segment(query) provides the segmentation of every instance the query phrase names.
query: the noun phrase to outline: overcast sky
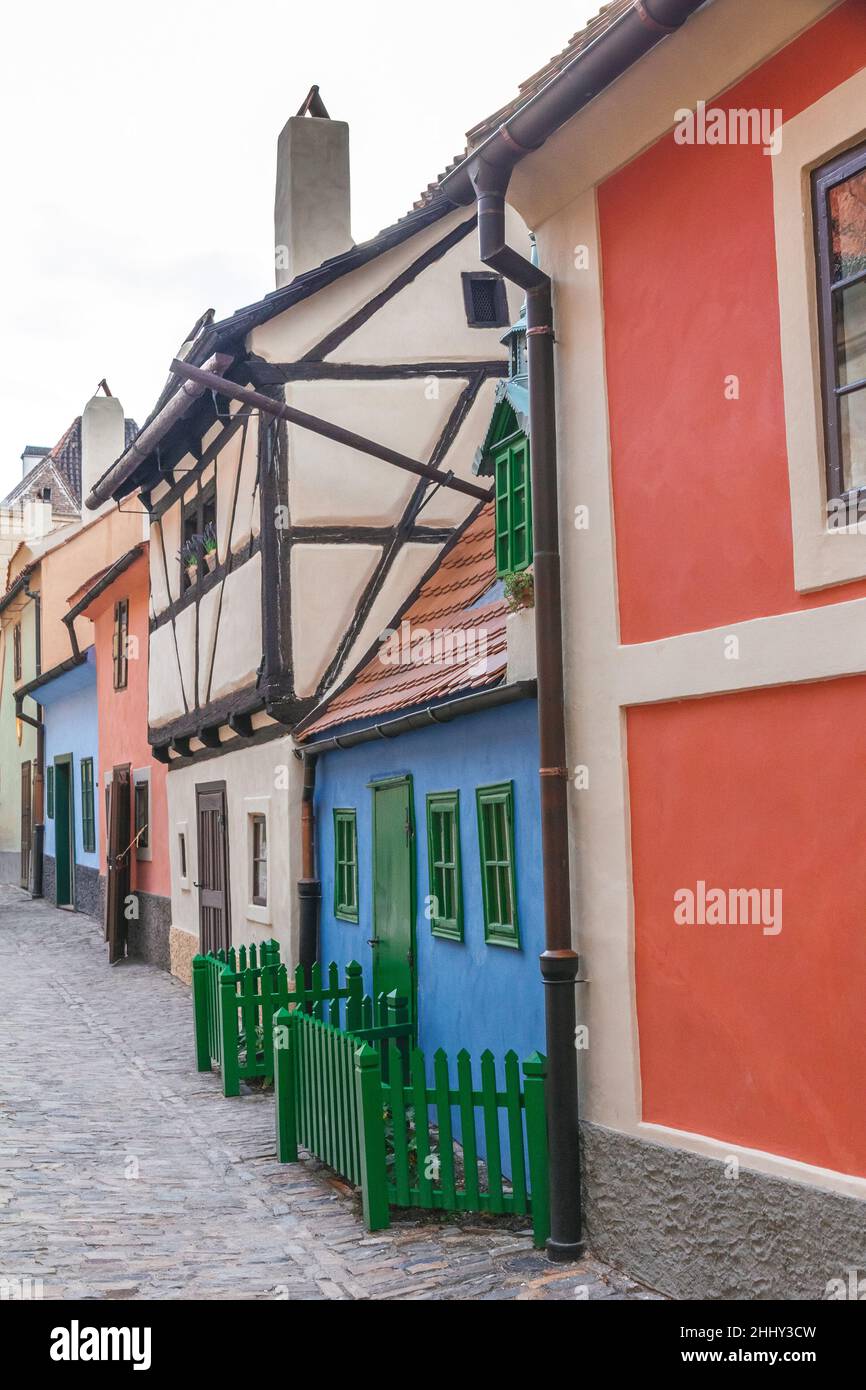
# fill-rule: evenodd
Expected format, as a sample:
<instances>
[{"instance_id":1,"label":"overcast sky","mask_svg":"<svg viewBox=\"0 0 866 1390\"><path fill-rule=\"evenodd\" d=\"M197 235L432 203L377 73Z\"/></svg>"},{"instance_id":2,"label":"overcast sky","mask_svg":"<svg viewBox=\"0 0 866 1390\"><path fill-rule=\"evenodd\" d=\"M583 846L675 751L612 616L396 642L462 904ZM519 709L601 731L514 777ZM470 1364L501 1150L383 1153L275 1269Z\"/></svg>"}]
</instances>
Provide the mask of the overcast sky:
<instances>
[{"instance_id":1,"label":"overcast sky","mask_svg":"<svg viewBox=\"0 0 866 1390\"><path fill-rule=\"evenodd\" d=\"M137 421L149 412L183 336L204 309L213 306L219 318L273 288L273 186L277 135L316 81L332 116L352 125L353 237L363 240L407 211L418 194L462 147L465 130L500 106L600 8L600 0L501 0L494 6L475 0L440 0L436 7L413 6L402 1L227 4L227 0L149 0L145 3L49 0L37 5L4 7L0 86L4 202L0 224L0 394L0 497L18 480L24 443L53 445L104 376Z\"/></svg>"}]
</instances>

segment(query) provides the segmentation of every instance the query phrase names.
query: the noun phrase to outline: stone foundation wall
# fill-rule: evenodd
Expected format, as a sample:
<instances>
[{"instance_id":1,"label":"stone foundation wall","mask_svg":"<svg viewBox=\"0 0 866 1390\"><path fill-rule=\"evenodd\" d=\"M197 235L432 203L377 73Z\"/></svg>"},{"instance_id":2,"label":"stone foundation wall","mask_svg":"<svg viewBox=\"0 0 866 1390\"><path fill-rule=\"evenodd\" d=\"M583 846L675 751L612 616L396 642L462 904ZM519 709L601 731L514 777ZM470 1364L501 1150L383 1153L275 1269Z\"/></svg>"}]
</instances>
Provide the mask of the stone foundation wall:
<instances>
[{"instance_id":1,"label":"stone foundation wall","mask_svg":"<svg viewBox=\"0 0 866 1390\"><path fill-rule=\"evenodd\" d=\"M582 1127L586 1232L594 1254L647 1285L678 1299L717 1300L822 1300L835 1279L847 1282L849 1269L866 1270L866 1202L741 1168L735 1178L725 1163L585 1123Z\"/></svg>"}]
</instances>

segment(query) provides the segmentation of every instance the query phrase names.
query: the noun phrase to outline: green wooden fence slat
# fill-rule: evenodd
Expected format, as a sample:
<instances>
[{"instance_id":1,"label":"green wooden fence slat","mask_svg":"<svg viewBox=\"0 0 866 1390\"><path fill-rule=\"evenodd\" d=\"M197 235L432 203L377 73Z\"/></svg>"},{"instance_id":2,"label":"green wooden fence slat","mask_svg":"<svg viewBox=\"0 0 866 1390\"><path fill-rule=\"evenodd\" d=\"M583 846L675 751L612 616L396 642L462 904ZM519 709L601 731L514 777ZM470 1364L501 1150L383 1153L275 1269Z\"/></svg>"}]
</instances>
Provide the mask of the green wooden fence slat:
<instances>
[{"instance_id":1,"label":"green wooden fence slat","mask_svg":"<svg viewBox=\"0 0 866 1390\"><path fill-rule=\"evenodd\" d=\"M544 1056L536 1052L523 1063L525 1108L534 1243L537 1248L543 1248L550 1232L550 1214L546 1090L547 1061Z\"/></svg>"},{"instance_id":2,"label":"green wooden fence slat","mask_svg":"<svg viewBox=\"0 0 866 1390\"><path fill-rule=\"evenodd\" d=\"M517 1054L512 1050L505 1055L505 1091L509 1146L511 1183L513 1192L513 1211L522 1214L528 1212L527 1190L519 1065Z\"/></svg>"},{"instance_id":3,"label":"green wooden fence slat","mask_svg":"<svg viewBox=\"0 0 866 1390\"><path fill-rule=\"evenodd\" d=\"M441 1187L443 1207L448 1210L457 1210L457 1205L448 1059L443 1049L439 1049L434 1055L434 1083L436 1107L436 1121L439 1137L439 1179Z\"/></svg>"},{"instance_id":4,"label":"green wooden fence slat","mask_svg":"<svg viewBox=\"0 0 866 1390\"><path fill-rule=\"evenodd\" d=\"M223 1093L226 1097L240 1095L238 1018L236 983L236 975L229 970L223 967L220 983L220 1009L221 1025Z\"/></svg>"},{"instance_id":5,"label":"green wooden fence slat","mask_svg":"<svg viewBox=\"0 0 866 1390\"><path fill-rule=\"evenodd\" d=\"M492 1052L486 1049L481 1058L482 1108L483 1112L490 1210L495 1213L501 1213L505 1211L503 1195L498 1106L496 1084L495 1061Z\"/></svg>"},{"instance_id":6,"label":"green wooden fence slat","mask_svg":"<svg viewBox=\"0 0 866 1390\"><path fill-rule=\"evenodd\" d=\"M409 1140L406 1114L404 1068L403 1059L394 1043L388 1045L389 1059L389 1076L386 1094L390 1102L394 1159L394 1180L397 1203L407 1207L410 1203Z\"/></svg>"},{"instance_id":7,"label":"green wooden fence slat","mask_svg":"<svg viewBox=\"0 0 866 1390\"><path fill-rule=\"evenodd\" d=\"M211 1056L208 1014L209 969L208 962L200 955L195 955L192 964L192 986L196 1066L199 1072L211 1071Z\"/></svg>"},{"instance_id":8,"label":"green wooden fence slat","mask_svg":"<svg viewBox=\"0 0 866 1390\"><path fill-rule=\"evenodd\" d=\"M298 1162L297 1139L297 1090L294 1073L294 1062L291 1031L291 1018L287 1010L279 1010L274 1017L273 1053L275 1060L274 1074L277 1152L277 1158L280 1163Z\"/></svg>"},{"instance_id":9,"label":"green wooden fence slat","mask_svg":"<svg viewBox=\"0 0 866 1390\"><path fill-rule=\"evenodd\" d=\"M475 1124L471 1059L467 1051L463 1049L458 1053L457 1062L459 1104L464 1160L464 1185L467 1211L479 1211L479 1186L477 1144Z\"/></svg>"},{"instance_id":10,"label":"green wooden fence slat","mask_svg":"<svg viewBox=\"0 0 866 1390\"><path fill-rule=\"evenodd\" d=\"M417 1183L420 1205L428 1206L432 1203L433 1183L430 1175L431 1167L429 1161L431 1149L425 1059L423 1053L417 1048L410 1053L410 1082L414 1105L417 1171Z\"/></svg>"},{"instance_id":11,"label":"green wooden fence slat","mask_svg":"<svg viewBox=\"0 0 866 1390\"><path fill-rule=\"evenodd\" d=\"M380 1060L375 1050L367 1044L362 1044L355 1056L355 1076L359 1117L362 1203L365 1223L370 1231L385 1229L390 1223L386 1177L385 1146L385 1132L382 1104L382 1088Z\"/></svg>"}]
</instances>

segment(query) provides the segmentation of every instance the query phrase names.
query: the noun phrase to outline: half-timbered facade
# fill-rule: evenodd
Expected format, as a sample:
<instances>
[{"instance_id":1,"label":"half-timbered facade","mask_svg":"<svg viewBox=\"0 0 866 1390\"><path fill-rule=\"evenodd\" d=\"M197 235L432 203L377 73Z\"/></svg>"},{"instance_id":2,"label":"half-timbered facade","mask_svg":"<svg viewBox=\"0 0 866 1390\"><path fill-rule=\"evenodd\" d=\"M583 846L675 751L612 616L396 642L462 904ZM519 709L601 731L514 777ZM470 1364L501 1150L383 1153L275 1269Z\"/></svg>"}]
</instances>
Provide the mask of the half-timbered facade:
<instances>
[{"instance_id":1,"label":"half-timbered facade","mask_svg":"<svg viewBox=\"0 0 866 1390\"><path fill-rule=\"evenodd\" d=\"M474 457L490 418L497 381L509 370L501 337L520 303L477 259L475 215L431 194L409 215L361 246L348 240L348 131L343 124L304 110L281 135L275 226L279 284L282 258L296 274L264 299L218 323L205 315L181 350L165 392L136 440L91 493L90 505L139 492L149 510L151 582L149 736L155 755L168 766L174 965L183 975L207 920L208 946L277 935L293 955L294 883L298 874L301 769L286 736L294 725L368 658L382 629L435 564L444 546L491 486L473 475ZM187 378L183 367L203 369L266 398L265 409ZM251 874L263 833L273 860L267 902L255 902ZM515 216L510 234L525 241L523 225ZM211 881L201 879L204 855ZM333 254L320 264L319 247Z\"/></svg>"}]
</instances>

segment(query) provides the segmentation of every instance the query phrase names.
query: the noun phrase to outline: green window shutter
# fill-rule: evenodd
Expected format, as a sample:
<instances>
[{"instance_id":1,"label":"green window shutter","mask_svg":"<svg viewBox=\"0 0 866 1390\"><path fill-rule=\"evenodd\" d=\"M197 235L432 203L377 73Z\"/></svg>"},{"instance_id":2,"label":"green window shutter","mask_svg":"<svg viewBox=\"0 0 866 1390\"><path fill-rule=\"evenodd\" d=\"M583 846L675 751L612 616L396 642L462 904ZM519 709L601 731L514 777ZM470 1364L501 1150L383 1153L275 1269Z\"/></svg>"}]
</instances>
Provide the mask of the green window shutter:
<instances>
[{"instance_id":1,"label":"green window shutter","mask_svg":"<svg viewBox=\"0 0 866 1390\"><path fill-rule=\"evenodd\" d=\"M50 766L47 770L47 818L54 819L55 809L54 805L55 795L54 767Z\"/></svg>"},{"instance_id":2,"label":"green window shutter","mask_svg":"<svg viewBox=\"0 0 866 1390\"><path fill-rule=\"evenodd\" d=\"M513 795L513 783L480 788L476 792L486 943L520 948L516 892Z\"/></svg>"},{"instance_id":3,"label":"green window shutter","mask_svg":"<svg viewBox=\"0 0 866 1390\"><path fill-rule=\"evenodd\" d=\"M427 797L427 823L429 866L429 889L432 932L434 936L462 942L464 938L462 900L459 818L459 792L431 793Z\"/></svg>"},{"instance_id":4,"label":"green window shutter","mask_svg":"<svg viewBox=\"0 0 866 1390\"><path fill-rule=\"evenodd\" d=\"M86 758L81 761L80 774L81 778L82 832L82 840L84 852L95 853L95 815L94 792L93 758Z\"/></svg>"},{"instance_id":5,"label":"green window shutter","mask_svg":"<svg viewBox=\"0 0 866 1390\"><path fill-rule=\"evenodd\" d=\"M335 918L354 923L359 922L358 886L357 819L355 809L334 809L335 872L335 887L334 908Z\"/></svg>"},{"instance_id":6,"label":"green window shutter","mask_svg":"<svg viewBox=\"0 0 866 1390\"><path fill-rule=\"evenodd\" d=\"M495 547L497 572L500 576L526 569L533 561L531 492L529 443L525 436L520 436L503 446L494 457L496 492L496 526Z\"/></svg>"}]
</instances>

